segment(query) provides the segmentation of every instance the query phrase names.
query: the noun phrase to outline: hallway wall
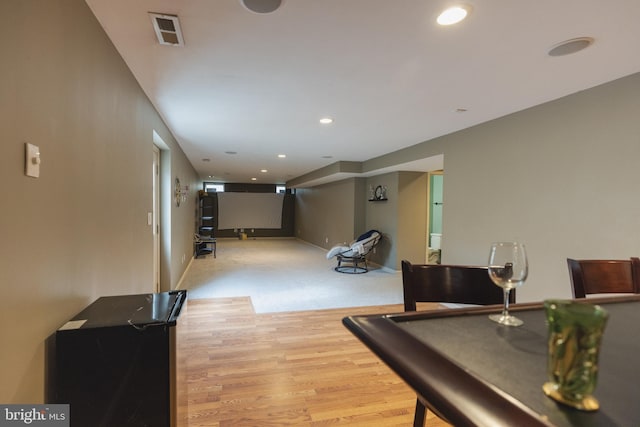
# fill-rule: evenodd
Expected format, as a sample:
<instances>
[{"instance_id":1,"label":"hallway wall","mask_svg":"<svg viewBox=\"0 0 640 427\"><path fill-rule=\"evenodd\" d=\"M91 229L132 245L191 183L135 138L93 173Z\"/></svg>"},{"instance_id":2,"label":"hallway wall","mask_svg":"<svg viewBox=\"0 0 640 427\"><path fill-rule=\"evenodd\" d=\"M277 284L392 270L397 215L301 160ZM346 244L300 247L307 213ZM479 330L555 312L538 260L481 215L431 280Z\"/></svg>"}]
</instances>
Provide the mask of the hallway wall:
<instances>
[{"instance_id":1,"label":"hallway wall","mask_svg":"<svg viewBox=\"0 0 640 427\"><path fill-rule=\"evenodd\" d=\"M168 146L170 174L196 189L196 174L172 136L83 0L21 0L0 2L0 15L8 18L2 27L0 41L0 178L7 193L0 204L0 283L3 295L3 308L0 312L0 335L3 339L0 354L0 403L40 403L44 400L45 339L84 307L100 296L153 292L151 227L147 223L147 213L152 211L152 134L155 129ZM181 263L181 255L192 255L195 199L191 194L185 204L170 207L170 233L163 272L165 288L175 287L188 263ZM42 159L39 179L25 176L24 142L39 145Z\"/></svg>"}]
</instances>

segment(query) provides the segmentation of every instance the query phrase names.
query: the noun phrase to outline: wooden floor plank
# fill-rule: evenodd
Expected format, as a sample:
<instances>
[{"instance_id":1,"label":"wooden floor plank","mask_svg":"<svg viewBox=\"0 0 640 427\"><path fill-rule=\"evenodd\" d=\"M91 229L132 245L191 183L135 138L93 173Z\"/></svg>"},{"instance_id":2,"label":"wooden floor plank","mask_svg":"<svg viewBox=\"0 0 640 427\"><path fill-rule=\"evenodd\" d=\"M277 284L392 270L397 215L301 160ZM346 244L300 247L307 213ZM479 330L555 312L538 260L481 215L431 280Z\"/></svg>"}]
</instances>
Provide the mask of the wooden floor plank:
<instances>
[{"instance_id":1,"label":"wooden floor plank","mask_svg":"<svg viewBox=\"0 0 640 427\"><path fill-rule=\"evenodd\" d=\"M399 305L278 313L256 314L248 297L189 300L181 348L187 359L188 407L189 427L266 426L412 426L415 401L414 392L341 324L342 318L349 315L400 312L404 309ZM444 427L449 425L428 413L427 427Z\"/></svg>"}]
</instances>

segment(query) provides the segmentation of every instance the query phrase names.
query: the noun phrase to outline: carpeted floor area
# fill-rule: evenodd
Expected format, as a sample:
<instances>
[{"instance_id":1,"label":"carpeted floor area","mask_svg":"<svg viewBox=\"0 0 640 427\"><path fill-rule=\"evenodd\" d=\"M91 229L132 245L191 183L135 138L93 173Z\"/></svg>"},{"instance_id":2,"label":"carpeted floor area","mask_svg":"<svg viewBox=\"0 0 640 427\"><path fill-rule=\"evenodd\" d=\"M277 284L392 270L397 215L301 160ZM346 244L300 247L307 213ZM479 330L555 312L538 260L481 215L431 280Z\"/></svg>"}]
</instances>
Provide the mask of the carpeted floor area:
<instances>
[{"instance_id":1,"label":"carpeted floor area","mask_svg":"<svg viewBox=\"0 0 640 427\"><path fill-rule=\"evenodd\" d=\"M249 296L256 313L263 313L393 304L402 304L402 283L401 272L390 272L372 264L366 274L343 274L333 270L337 263L335 259L327 260L325 250L296 239L274 239L262 238L249 240L227 239L217 239L217 259L211 255L193 260L181 284L181 289L187 289L190 299Z\"/></svg>"}]
</instances>

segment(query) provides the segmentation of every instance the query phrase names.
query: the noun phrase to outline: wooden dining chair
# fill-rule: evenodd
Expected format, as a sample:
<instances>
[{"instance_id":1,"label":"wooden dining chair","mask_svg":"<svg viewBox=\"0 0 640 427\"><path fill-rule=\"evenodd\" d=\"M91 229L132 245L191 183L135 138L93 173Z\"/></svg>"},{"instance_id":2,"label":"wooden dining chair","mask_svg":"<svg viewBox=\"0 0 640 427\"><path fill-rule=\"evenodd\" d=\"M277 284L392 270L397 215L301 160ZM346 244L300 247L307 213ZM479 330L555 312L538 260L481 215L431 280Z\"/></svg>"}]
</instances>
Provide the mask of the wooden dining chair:
<instances>
[{"instance_id":1,"label":"wooden dining chair","mask_svg":"<svg viewBox=\"0 0 640 427\"><path fill-rule=\"evenodd\" d=\"M503 303L504 291L492 282L489 276L487 267L433 264L412 264L406 260L402 260L402 271L404 306L405 311L416 311L418 302L429 302L452 303L486 305ZM429 407L434 413L442 418L427 402L418 397L414 417L414 427L423 427L426 417L426 408ZM509 299L509 303L515 303L515 290L511 290Z\"/></svg>"},{"instance_id":2,"label":"wooden dining chair","mask_svg":"<svg viewBox=\"0 0 640 427\"><path fill-rule=\"evenodd\" d=\"M633 257L628 260L579 260L567 258L568 265L574 298L584 298L589 294L618 293L640 293L640 258Z\"/></svg>"}]
</instances>

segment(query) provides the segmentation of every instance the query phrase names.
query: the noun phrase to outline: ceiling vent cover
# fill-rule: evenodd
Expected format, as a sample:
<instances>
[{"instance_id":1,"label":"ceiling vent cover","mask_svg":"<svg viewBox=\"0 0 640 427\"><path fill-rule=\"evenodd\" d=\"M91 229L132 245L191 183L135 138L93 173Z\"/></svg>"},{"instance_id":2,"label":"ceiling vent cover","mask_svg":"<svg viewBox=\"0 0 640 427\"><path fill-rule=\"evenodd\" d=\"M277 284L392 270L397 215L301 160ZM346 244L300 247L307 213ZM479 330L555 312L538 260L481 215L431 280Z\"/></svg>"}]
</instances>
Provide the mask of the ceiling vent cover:
<instances>
[{"instance_id":1,"label":"ceiling vent cover","mask_svg":"<svg viewBox=\"0 0 640 427\"><path fill-rule=\"evenodd\" d=\"M184 42L179 22L178 17L174 15L170 15L154 13L148 13L151 17L154 29L158 39L158 42L163 45L178 46L184 46Z\"/></svg>"}]
</instances>

